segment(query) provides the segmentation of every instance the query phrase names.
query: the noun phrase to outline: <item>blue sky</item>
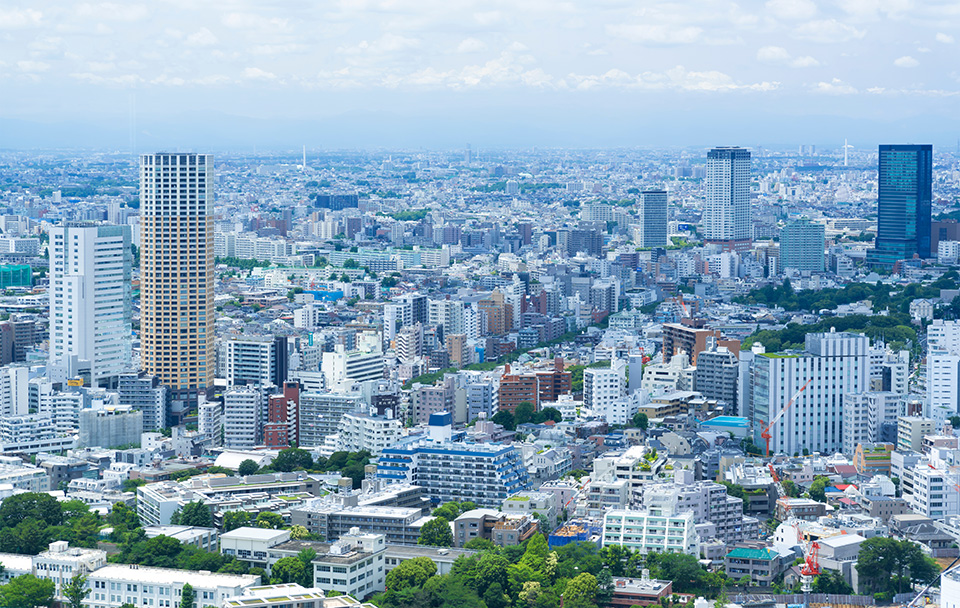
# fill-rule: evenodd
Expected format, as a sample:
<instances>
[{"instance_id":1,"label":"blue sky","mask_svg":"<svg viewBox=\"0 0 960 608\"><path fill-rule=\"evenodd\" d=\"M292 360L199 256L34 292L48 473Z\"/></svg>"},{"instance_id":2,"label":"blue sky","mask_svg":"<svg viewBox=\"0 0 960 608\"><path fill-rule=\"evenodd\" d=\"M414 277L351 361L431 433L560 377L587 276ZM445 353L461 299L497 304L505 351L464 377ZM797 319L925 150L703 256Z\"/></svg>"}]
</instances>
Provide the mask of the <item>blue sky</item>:
<instances>
[{"instance_id":1,"label":"blue sky","mask_svg":"<svg viewBox=\"0 0 960 608\"><path fill-rule=\"evenodd\" d=\"M159 0L151 3L9 2L0 3L0 146L47 145L126 145L248 145L409 146L488 145L641 145L739 143L746 145L807 142L827 145L848 137L865 145L892 138L946 144L957 141L960 103L960 3L955 1L873 0L732 2L724 0L643 1L469 0L217 1Z\"/></svg>"}]
</instances>

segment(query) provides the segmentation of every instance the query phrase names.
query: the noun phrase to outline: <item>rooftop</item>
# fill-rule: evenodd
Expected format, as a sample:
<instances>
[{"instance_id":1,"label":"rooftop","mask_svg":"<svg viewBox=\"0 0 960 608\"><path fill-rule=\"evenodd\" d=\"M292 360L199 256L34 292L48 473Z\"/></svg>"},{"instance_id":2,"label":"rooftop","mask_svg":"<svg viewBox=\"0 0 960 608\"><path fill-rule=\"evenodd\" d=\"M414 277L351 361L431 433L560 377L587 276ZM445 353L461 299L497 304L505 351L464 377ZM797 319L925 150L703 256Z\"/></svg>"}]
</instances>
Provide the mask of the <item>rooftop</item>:
<instances>
[{"instance_id":1,"label":"rooftop","mask_svg":"<svg viewBox=\"0 0 960 608\"><path fill-rule=\"evenodd\" d=\"M733 548L726 556L728 558L762 560L768 560L768 561L776 559L777 553L765 548L761 549L741 548Z\"/></svg>"},{"instance_id":2,"label":"rooftop","mask_svg":"<svg viewBox=\"0 0 960 608\"><path fill-rule=\"evenodd\" d=\"M289 531L277 530L254 527L241 527L221 534L221 539L230 539L245 540L249 539L266 541L273 540L284 535L289 535Z\"/></svg>"},{"instance_id":3,"label":"rooftop","mask_svg":"<svg viewBox=\"0 0 960 608\"><path fill-rule=\"evenodd\" d=\"M181 585L188 582L194 587L206 588L227 587L241 587L257 583L261 579L254 575L236 575L216 573L204 571L190 571L165 568L143 567L131 564L109 564L98 569L92 573L92 578L103 579L111 579L124 581L133 580L149 583L171 585Z\"/></svg>"}]
</instances>

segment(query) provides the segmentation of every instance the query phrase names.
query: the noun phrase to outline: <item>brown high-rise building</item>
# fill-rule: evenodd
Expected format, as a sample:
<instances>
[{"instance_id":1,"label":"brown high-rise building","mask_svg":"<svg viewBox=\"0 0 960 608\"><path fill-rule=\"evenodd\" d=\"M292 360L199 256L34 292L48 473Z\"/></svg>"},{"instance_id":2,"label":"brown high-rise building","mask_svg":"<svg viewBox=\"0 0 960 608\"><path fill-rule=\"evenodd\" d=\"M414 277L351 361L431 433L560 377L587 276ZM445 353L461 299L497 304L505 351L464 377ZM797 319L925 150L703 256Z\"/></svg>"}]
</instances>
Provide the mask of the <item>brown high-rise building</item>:
<instances>
[{"instance_id":1,"label":"brown high-rise building","mask_svg":"<svg viewBox=\"0 0 960 608\"><path fill-rule=\"evenodd\" d=\"M191 153L155 153L141 156L141 315L142 369L159 377L161 383L169 389L170 403L166 424L180 424L189 409L196 405L199 393L208 393L213 384L215 362L213 300L213 159L211 155Z\"/></svg>"}]
</instances>

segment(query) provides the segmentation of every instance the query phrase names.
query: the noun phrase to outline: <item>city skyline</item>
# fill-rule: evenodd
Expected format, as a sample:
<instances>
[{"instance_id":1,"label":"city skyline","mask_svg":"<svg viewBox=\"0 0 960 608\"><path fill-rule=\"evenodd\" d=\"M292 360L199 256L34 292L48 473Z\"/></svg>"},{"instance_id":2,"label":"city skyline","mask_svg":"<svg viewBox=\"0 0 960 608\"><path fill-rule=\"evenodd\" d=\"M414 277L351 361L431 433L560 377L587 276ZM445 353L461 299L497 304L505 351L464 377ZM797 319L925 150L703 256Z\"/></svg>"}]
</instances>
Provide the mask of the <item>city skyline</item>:
<instances>
[{"instance_id":1,"label":"city skyline","mask_svg":"<svg viewBox=\"0 0 960 608\"><path fill-rule=\"evenodd\" d=\"M105 4L13 6L0 10L2 103L0 107L0 147L121 147L141 152L180 146L214 150L232 147L456 146L535 145L581 146L808 143L841 145L844 137L860 148L888 141L928 141L953 147L960 129L953 102L960 91L955 72L945 69L955 52L958 12L948 3L774 0L742 6L730 2L650 3L640 7L624 2L541 4L470 3L430 6L421 2L357 3L323 7L234 2L224 6Z\"/></svg>"}]
</instances>

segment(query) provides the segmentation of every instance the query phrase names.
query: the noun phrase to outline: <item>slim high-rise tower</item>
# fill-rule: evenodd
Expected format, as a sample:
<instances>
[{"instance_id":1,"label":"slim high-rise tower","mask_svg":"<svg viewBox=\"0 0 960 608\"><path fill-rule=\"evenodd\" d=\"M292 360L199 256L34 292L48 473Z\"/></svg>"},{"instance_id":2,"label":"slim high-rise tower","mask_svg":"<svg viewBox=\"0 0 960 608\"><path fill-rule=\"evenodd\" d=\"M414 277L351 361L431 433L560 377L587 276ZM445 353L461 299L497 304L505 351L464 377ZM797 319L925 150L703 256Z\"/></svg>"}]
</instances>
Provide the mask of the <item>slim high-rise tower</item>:
<instances>
[{"instance_id":1,"label":"slim high-rise tower","mask_svg":"<svg viewBox=\"0 0 960 608\"><path fill-rule=\"evenodd\" d=\"M725 251L749 251L752 241L752 226L750 210L751 155L749 150L737 147L718 147L709 151L707 159L706 199L702 223L706 242L722 245Z\"/></svg>"},{"instance_id":2,"label":"slim high-rise tower","mask_svg":"<svg viewBox=\"0 0 960 608\"><path fill-rule=\"evenodd\" d=\"M641 192L638 228L635 232L635 240L640 247L666 247L668 243L668 196L666 190L650 190Z\"/></svg>"},{"instance_id":3,"label":"slim high-rise tower","mask_svg":"<svg viewBox=\"0 0 960 608\"><path fill-rule=\"evenodd\" d=\"M120 375L131 371L131 349L132 315L130 286L132 259L130 226L100 225L69 222L50 229L50 317L49 378L54 382L63 382L80 376L86 385L116 388Z\"/></svg>"},{"instance_id":4,"label":"slim high-rise tower","mask_svg":"<svg viewBox=\"0 0 960 608\"><path fill-rule=\"evenodd\" d=\"M912 258L917 255L922 258L929 258L931 254L932 150L931 144L917 145L888 144L879 146L878 197L878 227L875 250L868 250L867 263L876 266L891 266L899 260Z\"/></svg>"},{"instance_id":5,"label":"slim high-rise tower","mask_svg":"<svg viewBox=\"0 0 960 608\"><path fill-rule=\"evenodd\" d=\"M169 388L170 402L167 424L180 424L189 409L196 405L199 395L212 388L215 366L213 300L213 155L189 153L155 153L141 156L141 333L143 369L159 377L161 383Z\"/></svg>"}]
</instances>

